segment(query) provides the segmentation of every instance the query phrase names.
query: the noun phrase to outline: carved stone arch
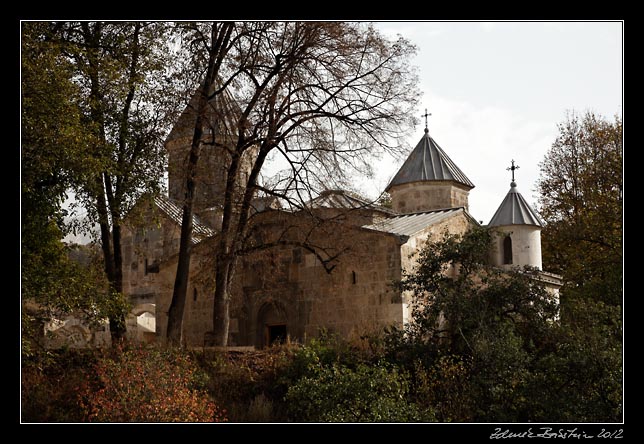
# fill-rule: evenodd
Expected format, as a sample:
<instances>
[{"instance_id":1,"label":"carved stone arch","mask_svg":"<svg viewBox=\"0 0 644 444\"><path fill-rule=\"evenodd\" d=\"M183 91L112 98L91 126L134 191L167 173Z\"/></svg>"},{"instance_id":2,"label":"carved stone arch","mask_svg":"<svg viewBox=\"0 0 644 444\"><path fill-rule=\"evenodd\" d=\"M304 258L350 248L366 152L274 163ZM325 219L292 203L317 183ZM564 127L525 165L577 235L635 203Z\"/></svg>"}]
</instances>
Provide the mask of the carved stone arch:
<instances>
[{"instance_id":1,"label":"carved stone arch","mask_svg":"<svg viewBox=\"0 0 644 444\"><path fill-rule=\"evenodd\" d=\"M147 312L151 313L156 315L156 304L148 303L143 303L145 304L140 304L134 307L131 311L132 314L137 317Z\"/></svg>"},{"instance_id":2,"label":"carved stone arch","mask_svg":"<svg viewBox=\"0 0 644 444\"><path fill-rule=\"evenodd\" d=\"M143 303L133 307L129 314L127 323L130 336L134 339L141 342L153 342L156 336L156 304L148 303Z\"/></svg>"},{"instance_id":3,"label":"carved stone arch","mask_svg":"<svg viewBox=\"0 0 644 444\"><path fill-rule=\"evenodd\" d=\"M289 331L288 313L283 304L273 299L262 301L257 312L257 323L255 345L259 348L263 348L278 342L282 342L286 341Z\"/></svg>"}]
</instances>

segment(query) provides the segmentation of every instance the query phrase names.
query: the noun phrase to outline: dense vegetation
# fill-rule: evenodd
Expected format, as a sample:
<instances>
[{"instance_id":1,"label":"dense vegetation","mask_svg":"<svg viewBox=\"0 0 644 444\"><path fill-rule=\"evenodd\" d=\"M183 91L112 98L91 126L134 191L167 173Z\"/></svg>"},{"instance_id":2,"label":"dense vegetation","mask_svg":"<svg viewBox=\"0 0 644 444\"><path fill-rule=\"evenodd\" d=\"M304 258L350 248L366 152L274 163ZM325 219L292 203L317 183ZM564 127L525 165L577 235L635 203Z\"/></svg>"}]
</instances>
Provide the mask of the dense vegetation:
<instances>
[{"instance_id":1,"label":"dense vegetation","mask_svg":"<svg viewBox=\"0 0 644 444\"><path fill-rule=\"evenodd\" d=\"M23 369L23 412L25 420L70 420L70 414L78 421L210 421L226 419L233 421L360 422L610 422L622 420L621 309L596 301L578 301L566 307L567 316L557 320L557 304L527 268L503 274L485 263L491 233L479 228L460 237L448 236L422 251L417 272L406 276L400 284L426 306L414 311L415 322L404 330L392 329L379 336L364 337L360 342L348 343L326 334L304 346L290 345L240 355L136 348L106 352L66 352L44 367L33 364ZM443 276L444 268L460 263L460 274L454 279ZM59 365L70 366L77 361L79 365L62 373Z\"/></svg>"}]
</instances>

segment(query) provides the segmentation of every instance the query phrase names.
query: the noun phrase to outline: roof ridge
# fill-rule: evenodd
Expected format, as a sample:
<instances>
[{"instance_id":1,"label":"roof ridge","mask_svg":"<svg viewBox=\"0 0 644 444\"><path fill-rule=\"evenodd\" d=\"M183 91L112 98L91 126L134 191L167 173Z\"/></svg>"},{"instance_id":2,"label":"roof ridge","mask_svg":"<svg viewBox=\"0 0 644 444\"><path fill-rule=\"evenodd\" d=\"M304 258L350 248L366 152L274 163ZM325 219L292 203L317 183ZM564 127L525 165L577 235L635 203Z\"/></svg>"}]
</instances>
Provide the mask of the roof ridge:
<instances>
[{"instance_id":1,"label":"roof ridge","mask_svg":"<svg viewBox=\"0 0 644 444\"><path fill-rule=\"evenodd\" d=\"M377 203L377 200L373 200L358 193L349 190L335 189L323 190L318 196L306 202L306 206L314 208L314 204L320 204L319 207L324 208L323 204L326 203L333 204L330 208L361 209L369 209L391 214L397 214L393 209L381 205ZM359 203L358 207L357 205L351 201ZM343 205L342 199L344 199L345 204Z\"/></svg>"}]
</instances>

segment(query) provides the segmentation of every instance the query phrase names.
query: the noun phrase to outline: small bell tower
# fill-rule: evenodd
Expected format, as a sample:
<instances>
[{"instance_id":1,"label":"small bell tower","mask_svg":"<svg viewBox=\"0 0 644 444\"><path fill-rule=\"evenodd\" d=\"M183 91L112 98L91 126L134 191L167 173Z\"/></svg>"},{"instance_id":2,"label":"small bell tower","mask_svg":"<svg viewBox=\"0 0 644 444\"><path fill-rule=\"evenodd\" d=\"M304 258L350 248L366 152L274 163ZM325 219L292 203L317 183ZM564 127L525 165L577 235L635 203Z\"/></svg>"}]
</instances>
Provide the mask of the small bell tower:
<instances>
[{"instance_id":1,"label":"small bell tower","mask_svg":"<svg viewBox=\"0 0 644 444\"><path fill-rule=\"evenodd\" d=\"M511 188L490 221L488 227L494 227L496 232L492 254L492 264L508 268L526 265L542 269L541 239L540 233L543 227L543 223L539 215L527 202L519 192L515 180L515 172L519 167L512 159L511 166L507 168L512 174Z\"/></svg>"}]
</instances>

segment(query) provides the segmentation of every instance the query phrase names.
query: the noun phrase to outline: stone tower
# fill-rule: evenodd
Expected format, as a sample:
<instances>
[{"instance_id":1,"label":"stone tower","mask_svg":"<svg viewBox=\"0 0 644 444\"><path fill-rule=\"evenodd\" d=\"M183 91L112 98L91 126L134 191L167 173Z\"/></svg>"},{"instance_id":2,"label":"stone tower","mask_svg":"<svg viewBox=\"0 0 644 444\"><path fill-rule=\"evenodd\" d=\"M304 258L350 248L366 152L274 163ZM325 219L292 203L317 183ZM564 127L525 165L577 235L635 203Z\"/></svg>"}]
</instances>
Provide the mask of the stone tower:
<instances>
[{"instance_id":1,"label":"stone tower","mask_svg":"<svg viewBox=\"0 0 644 444\"><path fill-rule=\"evenodd\" d=\"M208 104L206 123L203 129L203 143L198 164L196 180L197 186L193 205L195 214L213 228L219 228L227 177L227 170L230 164L230 155L225 147L233 145L237 135L238 118L241 114L240 107L228 90L215 96ZM173 128L165 143L168 154L168 186L170 199L180 204L185 197L186 177L185 173L192 142L196 117L196 108L199 97L195 94ZM239 183L244 183L251 169L250 156L255 153L251 149L247 156L243 157Z\"/></svg>"},{"instance_id":2,"label":"stone tower","mask_svg":"<svg viewBox=\"0 0 644 444\"><path fill-rule=\"evenodd\" d=\"M387 187L386 190L391 196L393 210L400 213L415 213L447 208L464 207L468 210L468 201L469 191L474 188L473 184L430 136L426 125L424 135Z\"/></svg>"},{"instance_id":3,"label":"stone tower","mask_svg":"<svg viewBox=\"0 0 644 444\"><path fill-rule=\"evenodd\" d=\"M527 202L519 192L514 177L514 170L518 168L512 160L512 167L508 168L512 171L512 177L511 188L487 226L496 228L496 233L491 255L492 264L507 268L528 265L542 270L541 237L541 231L544 225L539 215Z\"/></svg>"}]
</instances>

